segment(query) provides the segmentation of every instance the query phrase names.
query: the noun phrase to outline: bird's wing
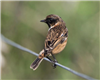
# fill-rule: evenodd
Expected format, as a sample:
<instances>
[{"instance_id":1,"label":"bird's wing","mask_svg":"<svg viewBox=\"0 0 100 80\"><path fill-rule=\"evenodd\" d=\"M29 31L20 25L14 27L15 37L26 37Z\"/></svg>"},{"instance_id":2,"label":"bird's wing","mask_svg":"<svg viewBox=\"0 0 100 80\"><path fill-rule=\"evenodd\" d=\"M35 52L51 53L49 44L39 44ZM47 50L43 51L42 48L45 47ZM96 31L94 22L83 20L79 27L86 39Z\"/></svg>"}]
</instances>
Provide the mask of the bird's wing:
<instances>
[{"instance_id":1,"label":"bird's wing","mask_svg":"<svg viewBox=\"0 0 100 80\"><path fill-rule=\"evenodd\" d=\"M65 40L65 32L68 30L62 31L59 30L61 29L58 29L54 30L56 29L51 29L48 33L48 34L45 41L45 50L49 51L53 49L59 44Z\"/></svg>"}]
</instances>

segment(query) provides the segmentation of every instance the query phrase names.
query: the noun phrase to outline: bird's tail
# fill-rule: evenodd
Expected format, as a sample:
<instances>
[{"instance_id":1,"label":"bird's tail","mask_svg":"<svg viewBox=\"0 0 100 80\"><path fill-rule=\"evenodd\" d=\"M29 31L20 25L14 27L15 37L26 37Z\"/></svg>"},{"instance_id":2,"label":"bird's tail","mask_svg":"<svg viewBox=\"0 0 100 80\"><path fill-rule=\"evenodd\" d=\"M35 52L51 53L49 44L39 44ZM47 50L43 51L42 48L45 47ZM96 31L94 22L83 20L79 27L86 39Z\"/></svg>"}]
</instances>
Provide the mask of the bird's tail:
<instances>
[{"instance_id":1,"label":"bird's tail","mask_svg":"<svg viewBox=\"0 0 100 80\"><path fill-rule=\"evenodd\" d=\"M39 55L35 61L31 64L30 68L34 70L36 70L43 59L44 57L44 50L42 50L39 54Z\"/></svg>"}]
</instances>

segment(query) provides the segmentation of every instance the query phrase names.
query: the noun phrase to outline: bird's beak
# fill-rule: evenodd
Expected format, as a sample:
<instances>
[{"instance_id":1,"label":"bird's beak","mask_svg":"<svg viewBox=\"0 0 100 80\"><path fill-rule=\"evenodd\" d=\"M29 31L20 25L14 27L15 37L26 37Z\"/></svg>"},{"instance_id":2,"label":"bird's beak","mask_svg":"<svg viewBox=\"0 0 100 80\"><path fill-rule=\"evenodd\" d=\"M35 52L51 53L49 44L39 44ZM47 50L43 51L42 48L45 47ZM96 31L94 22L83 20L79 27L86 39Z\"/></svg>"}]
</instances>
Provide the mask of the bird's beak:
<instances>
[{"instance_id":1,"label":"bird's beak","mask_svg":"<svg viewBox=\"0 0 100 80\"><path fill-rule=\"evenodd\" d=\"M46 22L45 18L44 20L39 21L41 22Z\"/></svg>"}]
</instances>

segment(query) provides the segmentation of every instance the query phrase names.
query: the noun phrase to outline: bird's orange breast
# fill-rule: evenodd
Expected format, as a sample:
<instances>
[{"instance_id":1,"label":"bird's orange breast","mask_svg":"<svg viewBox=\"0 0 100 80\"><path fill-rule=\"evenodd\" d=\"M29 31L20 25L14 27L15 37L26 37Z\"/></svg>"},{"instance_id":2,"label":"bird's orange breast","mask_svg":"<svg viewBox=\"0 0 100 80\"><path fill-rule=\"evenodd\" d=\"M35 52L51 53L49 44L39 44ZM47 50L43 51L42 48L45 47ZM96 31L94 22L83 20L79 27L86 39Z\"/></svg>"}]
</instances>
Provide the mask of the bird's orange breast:
<instances>
[{"instance_id":1,"label":"bird's orange breast","mask_svg":"<svg viewBox=\"0 0 100 80\"><path fill-rule=\"evenodd\" d=\"M64 42L56 46L52 51L53 54L56 54L61 52L65 47L67 43L67 38Z\"/></svg>"}]
</instances>

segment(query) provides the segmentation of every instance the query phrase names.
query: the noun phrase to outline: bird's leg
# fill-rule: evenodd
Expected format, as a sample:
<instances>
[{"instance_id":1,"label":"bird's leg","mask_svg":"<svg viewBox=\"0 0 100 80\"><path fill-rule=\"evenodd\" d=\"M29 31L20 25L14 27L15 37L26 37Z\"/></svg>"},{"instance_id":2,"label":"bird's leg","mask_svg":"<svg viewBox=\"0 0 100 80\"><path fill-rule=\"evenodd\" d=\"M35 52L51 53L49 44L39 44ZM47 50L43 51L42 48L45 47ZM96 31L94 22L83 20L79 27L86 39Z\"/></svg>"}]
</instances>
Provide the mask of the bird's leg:
<instances>
[{"instance_id":1,"label":"bird's leg","mask_svg":"<svg viewBox=\"0 0 100 80\"><path fill-rule=\"evenodd\" d=\"M51 59L47 56L46 58L48 58L53 64L53 60Z\"/></svg>"},{"instance_id":2,"label":"bird's leg","mask_svg":"<svg viewBox=\"0 0 100 80\"><path fill-rule=\"evenodd\" d=\"M57 61L54 55L51 53L52 56L54 60L54 62L58 62Z\"/></svg>"},{"instance_id":3,"label":"bird's leg","mask_svg":"<svg viewBox=\"0 0 100 80\"><path fill-rule=\"evenodd\" d=\"M51 62L52 63L54 68L56 68L56 66L55 61L54 61L47 56L46 58L48 58Z\"/></svg>"},{"instance_id":4,"label":"bird's leg","mask_svg":"<svg viewBox=\"0 0 100 80\"><path fill-rule=\"evenodd\" d=\"M57 65L54 63L58 62L53 54L51 52L51 54L54 59L53 63L53 67L56 68Z\"/></svg>"}]
</instances>

